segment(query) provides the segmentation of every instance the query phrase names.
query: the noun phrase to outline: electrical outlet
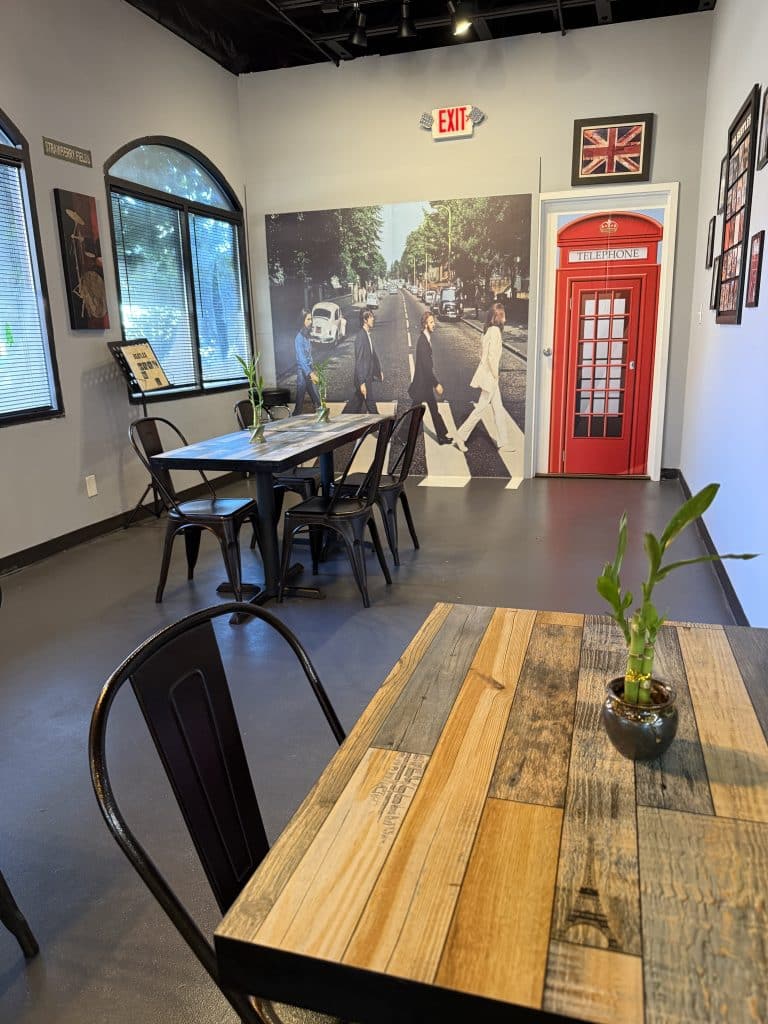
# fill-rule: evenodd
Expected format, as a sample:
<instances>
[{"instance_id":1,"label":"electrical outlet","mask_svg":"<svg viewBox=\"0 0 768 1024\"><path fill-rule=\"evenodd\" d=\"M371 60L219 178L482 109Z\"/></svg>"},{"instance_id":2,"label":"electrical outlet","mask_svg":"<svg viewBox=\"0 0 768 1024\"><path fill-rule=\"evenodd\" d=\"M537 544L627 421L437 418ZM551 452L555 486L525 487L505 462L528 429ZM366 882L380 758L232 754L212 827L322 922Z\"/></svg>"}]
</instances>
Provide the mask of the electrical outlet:
<instances>
[{"instance_id":1,"label":"electrical outlet","mask_svg":"<svg viewBox=\"0 0 768 1024\"><path fill-rule=\"evenodd\" d=\"M89 475L85 477L86 490L89 497L95 497L98 493L95 475Z\"/></svg>"}]
</instances>

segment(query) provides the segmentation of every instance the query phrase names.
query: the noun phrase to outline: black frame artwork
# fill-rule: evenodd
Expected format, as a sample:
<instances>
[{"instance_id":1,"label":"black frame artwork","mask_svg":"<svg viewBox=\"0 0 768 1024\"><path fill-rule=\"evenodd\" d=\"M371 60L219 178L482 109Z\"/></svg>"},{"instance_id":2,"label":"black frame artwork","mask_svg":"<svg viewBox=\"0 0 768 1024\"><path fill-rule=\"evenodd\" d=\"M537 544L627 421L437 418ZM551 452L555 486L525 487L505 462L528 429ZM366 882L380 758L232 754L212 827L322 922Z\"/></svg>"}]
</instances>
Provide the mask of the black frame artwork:
<instances>
[{"instance_id":1,"label":"black frame artwork","mask_svg":"<svg viewBox=\"0 0 768 1024\"><path fill-rule=\"evenodd\" d=\"M713 265L716 222L716 216L713 216L709 221L705 263L705 268L709 269Z\"/></svg>"},{"instance_id":2,"label":"black frame artwork","mask_svg":"<svg viewBox=\"0 0 768 1024\"><path fill-rule=\"evenodd\" d=\"M729 127L727 152L728 166L723 232L721 245L720 276L717 297L716 322L720 324L740 325L745 287L746 254L746 241L749 237L749 224L755 164L760 94L760 86L755 84Z\"/></svg>"},{"instance_id":3,"label":"black frame artwork","mask_svg":"<svg viewBox=\"0 0 768 1024\"><path fill-rule=\"evenodd\" d=\"M762 260L763 254L765 231L761 230L753 235L750 242L749 253L745 306L751 308L757 307L759 302Z\"/></svg>"},{"instance_id":4,"label":"black frame artwork","mask_svg":"<svg viewBox=\"0 0 768 1024\"><path fill-rule=\"evenodd\" d=\"M718 304L719 290L720 269L721 257L717 256L714 260L712 274L710 301L709 306L710 310L716 310Z\"/></svg>"},{"instance_id":5,"label":"black frame artwork","mask_svg":"<svg viewBox=\"0 0 768 1024\"><path fill-rule=\"evenodd\" d=\"M759 137L757 149L757 161L756 168L760 169L768 163L768 86L763 93L761 108L762 108Z\"/></svg>"},{"instance_id":6,"label":"black frame artwork","mask_svg":"<svg viewBox=\"0 0 768 1024\"><path fill-rule=\"evenodd\" d=\"M611 116L610 117L578 119L574 123L572 162L572 186L588 185L606 183L644 182L650 180L650 172L653 136L654 113ZM606 169L599 173L595 171L584 173L582 162L584 143L584 132L594 128L598 131L614 128L619 129L642 125L638 166L638 171L608 170L608 160L606 155Z\"/></svg>"},{"instance_id":7,"label":"black frame artwork","mask_svg":"<svg viewBox=\"0 0 768 1024\"><path fill-rule=\"evenodd\" d=\"M718 214L723 213L725 208L727 179L728 157L726 154L721 161L717 208L716 211Z\"/></svg>"}]
</instances>

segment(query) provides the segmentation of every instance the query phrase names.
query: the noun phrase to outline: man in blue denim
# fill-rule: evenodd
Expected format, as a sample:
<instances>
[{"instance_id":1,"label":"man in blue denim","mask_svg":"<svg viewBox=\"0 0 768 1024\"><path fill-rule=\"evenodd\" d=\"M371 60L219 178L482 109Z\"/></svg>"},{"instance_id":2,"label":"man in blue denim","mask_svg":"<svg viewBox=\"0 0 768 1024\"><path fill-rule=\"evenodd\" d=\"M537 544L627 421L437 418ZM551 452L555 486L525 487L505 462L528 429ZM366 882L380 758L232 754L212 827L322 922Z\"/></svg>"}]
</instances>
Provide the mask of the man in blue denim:
<instances>
[{"instance_id":1,"label":"man in blue denim","mask_svg":"<svg viewBox=\"0 0 768 1024\"><path fill-rule=\"evenodd\" d=\"M319 395L315 386L318 379L314 369L311 340L312 313L305 309L302 313L302 324L295 338L295 350L297 375L296 400L294 415L300 415L303 411L305 394L308 394L315 410L319 408L321 404Z\"/></svg>"}]
</instances>

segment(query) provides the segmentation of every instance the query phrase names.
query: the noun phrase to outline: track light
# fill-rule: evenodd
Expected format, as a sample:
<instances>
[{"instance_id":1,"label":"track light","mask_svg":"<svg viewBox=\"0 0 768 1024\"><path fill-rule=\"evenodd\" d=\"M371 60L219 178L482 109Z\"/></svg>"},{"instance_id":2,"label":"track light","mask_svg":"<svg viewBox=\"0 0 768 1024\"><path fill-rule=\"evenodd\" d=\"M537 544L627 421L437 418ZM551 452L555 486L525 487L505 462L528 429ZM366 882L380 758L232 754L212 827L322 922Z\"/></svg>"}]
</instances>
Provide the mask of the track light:
<instances>
[{"instance_id":1,"label":"track light","mask_svg":"<svg viewBox=\"0 0 768 1024\"><path fill-rule=\"evenodd\" d=\"M452 35L457 36L465 34L471 26L474 15L474 10L471 4L466 0L456 0L455 4L452 0L448 0L447 6L448 10L451 15L451 31Z\"/></svg>"},{"instance_id":2,"label":"track light","mask_svg":"<svg viewBox=\"0 0 768 1024\"><path fill-rule=\"evenodd\" d=\"M355 26L349 38L349 43L362 49L367 48L367 36L365 31L366 19L366 15L359 8L359 4L354 4L355 14Z\"/></svg>"},{"instance_id":3,"label":"track light","mask_svg":"<svg viewBox=\"0 0 768 1024\"><path fill-rule=\"evenodd\" d=\"M403 39L416 37L417 33L413 22L410 15L410 0L406 0L400 4L400 19L398 31L398 37Z\"/></svg>"}]
</instances>

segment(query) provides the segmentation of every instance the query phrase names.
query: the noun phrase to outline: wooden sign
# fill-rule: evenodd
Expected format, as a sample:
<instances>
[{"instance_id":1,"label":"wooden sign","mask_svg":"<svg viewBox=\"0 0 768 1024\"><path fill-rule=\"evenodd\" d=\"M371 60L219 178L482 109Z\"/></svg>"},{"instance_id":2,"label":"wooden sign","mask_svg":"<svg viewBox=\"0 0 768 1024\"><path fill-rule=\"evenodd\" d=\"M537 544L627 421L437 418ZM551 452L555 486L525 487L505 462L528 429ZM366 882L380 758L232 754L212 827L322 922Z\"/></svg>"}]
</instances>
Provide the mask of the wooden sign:
<instances>
[{"instance_id":1,"label":"wooden sign","mask_svg":"<svg viewBox=\"0 0 768 1024\"><path fill-rule=\"evenodd\" d=\"M44 154L48 156L87 167L92 167L92 155L90 150L84 149L46 137L42 137Z\"/></svg>"},{"instance_id":2,"label":"wooden sign","mask_svg":"<svg viewBox=\"0 0 768 1024\"><path fill-rule=\"evenodd\" d=\"M146 341L138 341L138 342L123 344L121 349L126 361L140 388L144 392L166 388L170 386L167 376L160 365L150 344Z\"/></svg>"}]
</instances>

